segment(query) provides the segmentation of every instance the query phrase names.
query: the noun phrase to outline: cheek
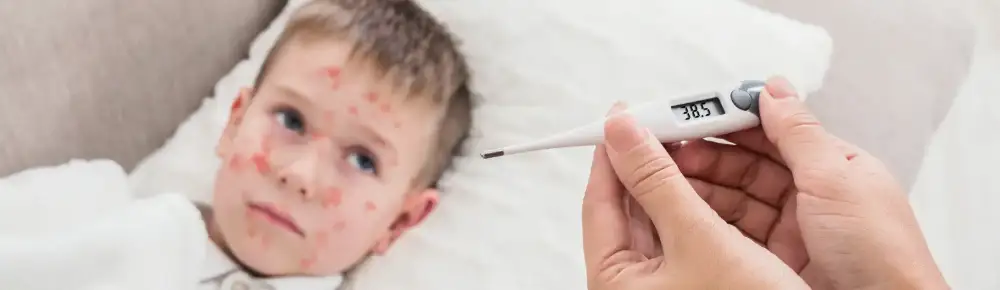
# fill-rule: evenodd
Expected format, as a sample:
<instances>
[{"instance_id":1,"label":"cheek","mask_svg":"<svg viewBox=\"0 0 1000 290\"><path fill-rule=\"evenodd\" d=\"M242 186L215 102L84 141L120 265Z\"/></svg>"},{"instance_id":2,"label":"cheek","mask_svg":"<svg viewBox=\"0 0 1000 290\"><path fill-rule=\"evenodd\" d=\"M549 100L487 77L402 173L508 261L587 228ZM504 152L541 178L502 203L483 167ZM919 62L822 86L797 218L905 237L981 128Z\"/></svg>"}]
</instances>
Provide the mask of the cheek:
<instances>
[{"instance_id":1,"label":"cheek","mask_svg":"<svg viewBox=\"0 0 1000 290\"><path fill-rule=\"evenodd\" d=\"M321 211L314 221L314 232L318 234L319 244L325 244L326 239L325 235L354 237L361 240L373 235L377 235L377 229L382 228L388 229L387 221L389 213L385 209L389 208L375 199L371 198L371 194L357 193L336 188L328 188L321 197Z\"/></svg>"}]
</instances>

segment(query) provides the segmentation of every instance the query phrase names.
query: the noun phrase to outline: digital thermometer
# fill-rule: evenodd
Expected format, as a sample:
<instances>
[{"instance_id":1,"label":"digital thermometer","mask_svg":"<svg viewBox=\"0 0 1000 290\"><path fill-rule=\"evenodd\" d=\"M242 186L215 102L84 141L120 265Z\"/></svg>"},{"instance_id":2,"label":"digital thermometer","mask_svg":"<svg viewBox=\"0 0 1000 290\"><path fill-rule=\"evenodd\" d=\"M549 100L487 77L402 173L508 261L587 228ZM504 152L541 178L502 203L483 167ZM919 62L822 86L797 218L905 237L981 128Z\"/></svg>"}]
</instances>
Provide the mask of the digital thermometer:
<instances>
[{"instance_id":1,"label":"digital thermometer","mask_svg":"<svg viewBox=\"0 0 1000 290\"><path fill-rule=\"evenodd\" d=\"M742 82L738 85L720 89L649 102L627 109L640 127L648 128L661 143L669 143L718 136L751 128L760 125L758 99L766 83L754 80ZM482 152L481 157L485 159L514 154L547 149L594 145L603 143L605 119L535 141Z\"/></svg>"}]
</instances>

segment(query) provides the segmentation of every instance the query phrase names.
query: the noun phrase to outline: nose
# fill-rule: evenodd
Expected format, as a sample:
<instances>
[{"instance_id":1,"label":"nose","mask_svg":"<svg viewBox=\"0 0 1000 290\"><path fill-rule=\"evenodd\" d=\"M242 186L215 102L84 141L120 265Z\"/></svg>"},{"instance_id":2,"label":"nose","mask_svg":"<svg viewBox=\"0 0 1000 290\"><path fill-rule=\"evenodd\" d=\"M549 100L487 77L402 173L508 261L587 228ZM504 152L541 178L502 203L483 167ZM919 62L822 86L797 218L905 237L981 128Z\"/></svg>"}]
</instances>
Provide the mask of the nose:
<instances>
[{"instance_id":1,"label":"nose","mask_svg":"<svg viewBox=\"0 0 1000 290\"><path fill-rule=\"evenodd\" d=\"M315 158L314 154L303 154L301 155L279 171L277 176L279 184L282 190L290 194L295 194L307 199L311 199L317 195L320 181L317 177L321 174L319 170L318 158Z\"/></svg>"}]
</instances>

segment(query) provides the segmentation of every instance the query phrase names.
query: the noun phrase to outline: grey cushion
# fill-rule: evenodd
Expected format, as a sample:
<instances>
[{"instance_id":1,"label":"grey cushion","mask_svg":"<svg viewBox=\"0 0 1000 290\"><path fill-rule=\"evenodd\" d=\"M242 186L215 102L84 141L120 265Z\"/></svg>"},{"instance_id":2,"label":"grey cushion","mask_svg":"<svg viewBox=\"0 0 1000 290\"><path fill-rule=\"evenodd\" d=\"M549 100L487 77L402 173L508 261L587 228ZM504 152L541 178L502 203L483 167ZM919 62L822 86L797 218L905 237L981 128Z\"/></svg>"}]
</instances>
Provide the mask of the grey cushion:
<instances>
[{"instance_id":1,"label":"grey cushion","mask_svg":"<svg viewBox=\"0 0 1000 290\"><path fill-rule=\"evenodd\" d=\"M969 68L975 40L975 25L968 16L969 0L942 1L928 0L842 0L838 1L766 0L745 0L761 7L801 21L817 24L827 29L833 39L834 54L823 88L808 103L831 131L869 151L883 160L904 184L911 185L919 168L927 144L950 107Z\"/></svg>"},{"instance_id":2,"label":"grey cushion","mask_svg":"<svg viewBox=\"0 0 1000 290\"><path fill-rule=\"evenodd\" d=\"M59 164L71 158L111 158L129 169L140 159L162 145L180 122L194 110L202 98L211 95L214 83L244 57L251 41L278 13L285 2L278 0L128 0L33 0L29 1L0 1L0 176L33 166Z\"/></svg>"}]
</instances>

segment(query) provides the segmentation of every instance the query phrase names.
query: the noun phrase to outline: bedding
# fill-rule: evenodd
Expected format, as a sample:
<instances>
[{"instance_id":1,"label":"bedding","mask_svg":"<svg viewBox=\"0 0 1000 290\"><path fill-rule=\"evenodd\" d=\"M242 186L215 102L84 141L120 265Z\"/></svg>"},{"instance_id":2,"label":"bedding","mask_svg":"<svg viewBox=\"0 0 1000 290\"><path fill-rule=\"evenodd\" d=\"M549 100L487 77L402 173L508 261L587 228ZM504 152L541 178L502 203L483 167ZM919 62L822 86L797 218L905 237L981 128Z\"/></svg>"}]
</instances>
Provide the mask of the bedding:
<instances>
[{"instance_id":1,"label":"bedding","mask_svg":"<svg viewBox=\"0 0 1000 290\"><path fill-rule=\"evenodd\" d=\"M1000 185L996 181L996 167L1000 162L1000 137L995 132L996 124L1000 124L1000 116L995 110L1000 104L1000 32L1000 2L984 0L978 2L979 22L978 43L969 74L950 110L932 139L910 196L913 207L936 261L953 289L1000 289L1000 278L995 274L1000 267L1000 238L996 226L1000 221L1000 212L995 208L1000 202Z\"/></svg>"},{"instance_id":2,"label":"bedding","mask_svg":"<svg viewBox=\"0 0 1000 290\"><path fill-rule=\"evenodd\" d=\"M474 113L474 131L466 149L440 183L443 194L439 207L421 227L403 237L386 255L370 259L349 275L345 289L363 290L402 289L584 289L579 224L579 209L590 156L589 148L575 148L481 160L478 151L555 132L602 115L616 99L636 103L706 87L735 84L744 79L762 79L775 74L786 75L805 94L820 89L833 46L825 30L761 10L736 0L669 1L574 1L570 11L565 1L463 1L425 0L419 2L445 22L459 36L474 72L474 87L482 95ZM252 45L250 55L216 85L215 97L203 101L202 106L179 127L175 136L156 152L145 159L130 176L130 188L139 193L184 192L195 200L207 200L218 161L214 156L214 145L228 116L228 107L239 87L250 85L267 50L284 23L289 10L302 1L290 1L290 5Z\"/></svg>"},{"instance_id":3,"label":"bedding","mask_svg":"<svg viewBox=\"0 0 1000 290\"><path fill-rule=\"evenodd\" d=\"M237 289L241 286L255 285L253 289L296 290L332 290L342 283L342 276L253 278L243 271L222 250L209 240L202 215L197 206L182 194L164 193L138 200L129 191L127 177L121 166L109 160L75 160L63 165L30 169L0 180L0 274L0 289L39 290L90 290L94 289L123 290L144 289L159 290Z\"/></svg>"},{"instance_id":4,"label":"bedding","mask_svg":"<svg viewBox=\"0 0 1000 290\"><path fill-rule=\"evenodd\" d=\"M189 201L178 195L166 194L135 202L127 187L127 176L119 164L106 160L75 160L63 165L30 169L0 180L0 274L0 289L54 290L59 289L161 289L166 290L191 289L197 281L191 267L203 259L207 237L201 217Z\"/></svg>"}]
</instances>

